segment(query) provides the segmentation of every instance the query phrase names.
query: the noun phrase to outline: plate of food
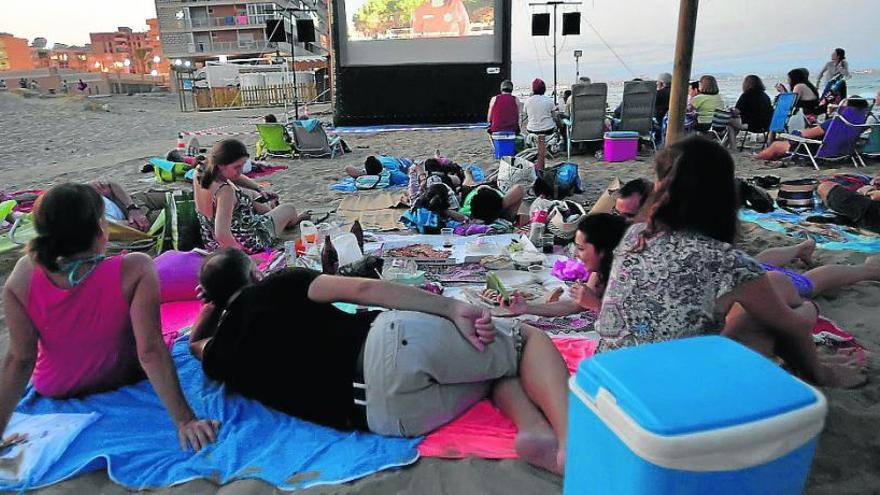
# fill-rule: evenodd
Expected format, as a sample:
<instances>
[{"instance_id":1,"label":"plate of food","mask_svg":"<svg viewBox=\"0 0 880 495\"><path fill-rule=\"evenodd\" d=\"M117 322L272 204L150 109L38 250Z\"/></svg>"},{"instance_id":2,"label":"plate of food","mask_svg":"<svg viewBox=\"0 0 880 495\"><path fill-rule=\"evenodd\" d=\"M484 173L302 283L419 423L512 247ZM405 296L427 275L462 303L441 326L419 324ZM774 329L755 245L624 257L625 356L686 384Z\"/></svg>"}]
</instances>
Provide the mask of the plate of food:
<instances>
[{"instance_id":1,"label":"plate of food","mask_svg":"<svg viewBox=\"0 0 880 495\"><path fill-rule=\"evenodd\" d=\"M455 261L451 257L451 251L437 249L430 244L420 243L422 244L411 244L397 247L383 248L383 258L403 258L412 259L418 262L442 264L447 264Z\"/></svg>"}]
</instances>

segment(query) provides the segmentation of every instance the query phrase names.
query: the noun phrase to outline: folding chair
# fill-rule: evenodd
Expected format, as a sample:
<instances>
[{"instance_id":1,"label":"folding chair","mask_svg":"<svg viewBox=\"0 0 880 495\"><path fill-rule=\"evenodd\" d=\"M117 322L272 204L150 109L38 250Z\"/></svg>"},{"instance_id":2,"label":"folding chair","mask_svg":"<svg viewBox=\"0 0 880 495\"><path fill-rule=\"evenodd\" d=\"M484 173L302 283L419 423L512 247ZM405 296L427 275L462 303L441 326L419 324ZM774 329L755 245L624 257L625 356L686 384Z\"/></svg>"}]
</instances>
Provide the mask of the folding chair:
<instances>
[{"instance_id":1,"label":"folding chair","mask_svg":"<svg viewBox=\"0 0 880 495\"><path fill-rule=\"evenodd\" d=\"M866 119L866 113L850 107L841 107L839 111L832 119L821 140L811 139L789 134L780 134L780 138L789 140L796 144L795 149L789 152L789 156L809 158L815 169L819 170L818 161L834 162L851 159L855 167L865 166L864 162L858 152L856 146Z\"/></svg>"},{"instance_id":2,"label":"folding chair","mask_svg":"<svg viewBox=\"0 0 880 495\"><path fill-rule=\"evenodd\" d=\"M566 143L568 160L571 158L571 143L595 141L602 141L605 123L605 111L607 103L607 83L593 83L591 84L576 84L572 86L571 115L563 121L566 127Z\"/></svg>"},{"instance_id":3,"label":"folding chair","mask_svg":"<svg viewBox=\"0 0 880 495\"><path fill-rule=\"evenodd\" d=\"M654 123L654 109L657 91L656 86L656 81L630 81L625 83L621 108L621 115L619 123L615 126L615 130L624 131L633 131L638 132L641 139L650 141L656 152L656 142L653 135Z\"/></svg>"},{"instance_id":4,"label":"folding chair","mask_svg":"<svg viewBox=\"0 0 880 495\"><path fill-rule=\"evenodd\" d=\"M294 149L286 139L284 126L279 123L266 123L262 124L256 124L257 130L260 136L257 145L257 156L261 158L267 156L284 157L288 157L292 158L294 154Z\"/></svg>"},{"instance_id":5,"label":"folding chair","mask_svg":"<svg viewBox=\"0 0 880 495\"><path fill-rule=\"evenodd\" d=\"M292 129L296 150L301 157L327 157L333 158L338 154L343 154L341 138L337 136L329 138L321 122L316 123L308 121L297 120L292 123Z\"/></svg>"},{"instance_id":6,"label":"folding chair","mask_svg":"<svg viewBox=\"0 0 880 495\"><path fill-rule=\"evenodd\" d=\"M727 110L719 109L714 109L713 118L709 130L706 134L718 140L723 145L725 145L728 138L730 122L733 117L733 113Z\"/></svg>"},{"instance_id":7,"label":"folding chair","mask_svg":"<svg viewBox=\"0 0 880 495\"><path fill-rule=\"evenodd\" d=\"M773 113L767 133L769 135L769 141L772 141L776 134L781 133L785 133L788 129L788 122L793 112L798 99L799 95L795 93L782 93L777 96ZM768 141L768 139L765 135L765 147Z\"/></svg>"}]
</instances>

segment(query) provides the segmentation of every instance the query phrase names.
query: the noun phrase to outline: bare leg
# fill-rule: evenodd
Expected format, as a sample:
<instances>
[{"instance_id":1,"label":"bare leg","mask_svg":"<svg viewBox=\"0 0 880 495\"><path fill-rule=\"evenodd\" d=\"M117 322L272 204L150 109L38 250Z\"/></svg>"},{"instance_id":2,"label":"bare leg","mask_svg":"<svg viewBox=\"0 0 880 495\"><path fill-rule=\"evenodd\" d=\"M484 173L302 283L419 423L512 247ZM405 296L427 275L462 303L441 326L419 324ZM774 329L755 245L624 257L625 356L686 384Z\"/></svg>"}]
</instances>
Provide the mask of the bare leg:
<instances>
[{"instance_id":1,"label":"bare leg","mask_svg":"<svg viewBox=\"0 0 880 495\"><path fill-rule=\"evenodd\" d=\"M864 281L880 280L880 255L869 256L862 265L827 265L816 268L809 271L804 274L813 284L813 295L814 297L826 291Z\"/></svg>"},{"instance_id":2,"label":"bare leg","mask_svg":"<svg viewBox=\"0 0 880 495\"><path fill-rule=\"evenodd\" d=\"M550 471L560 473L557 463L557 440L550 425L541 412L525 393L519 378L506 378L497 382L493 390L492 400L498 408L516 424L518 430L515 442L516 454L524 461Z\"/></svg>"},{"instance_id":3,"label":"bare leg","mask_svg":"<svg viewBox=\"0 0 880 495\"><path fill-rule=\"evenodd\" d=\"M503 198L502 202L502 206L507 213L513 218L515 219L524 198L525 192L524 188L520 185L517 184L512 187Z\"/></svg>"},{"instance_id":4,"label":"bare leg","mask_svg":"<svg viewBox=\"0 0 880 495\"><path fill-rule=\"evenodd\" d=\"M558 447L557 458L557 472L563 472L565 463L565 451L567 443L567 418L568 398L567 381L569 377L568 370L559 352L548 337L539 329L526 325L522 325L523 336L525 341L520 366L520 380L528 397L543 413L551 425L556 437Z\"/></svg>"},{"instance_id":5,"label":"bare leg","mask_svg":"<svg viewBox=\"0 0 880 495\"><path fill-rule=\"evenodd\" d=\"M546 146L546 136L542 134L538 134L538 155L536 159L535 166L536 170L542 170L545 164Z\"/></svg>"},{"instance_id":6,"label":"bare leg","mask_svg":"<svg viewBox=\"0 0 880 495\"><path fill-rule=\"evenodd\" d=\"M728 313L722 335L729 337L752 349L769 357L779 356L799 374L810 375L804 377L819 385L843 388L852 388L863 384L866 379L865 371L846 364L836 363L820 360L810 333L810 329L805 329L803 333L782 340L748 314L740 304L734 304ZM801 306L802 300L791 283L785 275L777 273L768 273L768 277L784 302L793 308ZM815 370L815 373L808 373L808 370Z\"/></svg>"},{"instance_id":7,"label":"bare leg","mask_svg":"<svg viewBox=\"0 0 880 495\"><path fill-rule=\"evenodd\" d=\"M362 169L352 166L347 166L344 170L347 175L354 178L361 177L359 176L365 175L365 171Z\"/></svg>"},{"instance_id":8,"label":"bare leg","mask_svg":"<svg viewBox=\"0 0 880 495\"><path fill-rule=\"evenodd\" d=\"M280 235L286 228L296 226L299 222L311 218L311 214L307 212L301 215L299 215L297 211L292 205L286 204L282 204L265 214L273 219L276 235Z\"/></svg>"},{"instance_id":9,"label":"bare leg","mask_svg":"<svg viewBox=\"0 0 880 495\"><path fill-rule=\"evenodd\" d=\"M787 141L775 141L766 148L757 154L757 158L763 160L775 160L784 157L788 152L790 148L790 143Z\"/></svg>"},{"instance_id":10,"label":"bare leg","mask_svg":"<svg viewBox=\"0 0 880 495\"><path fill-rule=\"evenodd\" d=\"M808 264L812 262L811 257L815 249L816 244L814 240L809 239L799 244L790 246L771 248L763 251L755 256L755 259L763 263L781 266L788 264L795 259L799 259Z\"/></svg>"}]
</instances>

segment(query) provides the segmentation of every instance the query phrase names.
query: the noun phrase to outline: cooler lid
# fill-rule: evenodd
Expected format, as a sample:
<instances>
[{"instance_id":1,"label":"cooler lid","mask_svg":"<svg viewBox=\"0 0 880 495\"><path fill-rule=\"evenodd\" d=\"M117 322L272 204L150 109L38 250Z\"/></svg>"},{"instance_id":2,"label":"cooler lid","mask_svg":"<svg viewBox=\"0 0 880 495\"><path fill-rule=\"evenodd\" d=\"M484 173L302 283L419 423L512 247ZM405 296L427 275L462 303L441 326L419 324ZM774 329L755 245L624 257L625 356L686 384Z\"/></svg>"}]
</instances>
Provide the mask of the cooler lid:
<instances>
[{"instance_id":1,"label":"cooler lid","mask_svg":"<svg viewBox=\"0 0 880 495\"><path fill-rule=\"evenodd\" d=\"M604 137L607 139L626 139L639 138L639 133L635 131L610 131L605 133Z\"/></svg>"},{"instance_id":2,"label":"cooler lid","mask_svg":"<svg viewBox=\"0 0 880 495\"><path fill-rule=\"evenodd\" d=\"M611 394L620 410L644 430L661 435L681 435L740 425L769 418L812 405L817 402L817 396L811 388L791 376L770 360L727 338L714 336L678 340L629 348L598 355L581 362L574 382L590 399L595 400L600 387Z\"/></svg>"}]
</instances>

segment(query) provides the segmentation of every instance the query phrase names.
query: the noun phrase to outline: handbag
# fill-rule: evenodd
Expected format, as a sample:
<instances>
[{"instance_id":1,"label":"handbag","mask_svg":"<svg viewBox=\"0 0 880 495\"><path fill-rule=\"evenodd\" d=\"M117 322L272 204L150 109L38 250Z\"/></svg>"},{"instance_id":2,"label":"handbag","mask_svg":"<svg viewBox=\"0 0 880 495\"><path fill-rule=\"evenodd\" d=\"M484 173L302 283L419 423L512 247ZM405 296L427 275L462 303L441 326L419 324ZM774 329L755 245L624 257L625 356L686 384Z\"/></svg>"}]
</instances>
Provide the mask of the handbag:
<instances>
[{"instance_id":1,"label":"handbag","mask_svg":"<svg viewBox=\"0 0 880 495\"><path fill-rule=\"evenodd\" d=\"M499 164L497 179L498 189L505 194L516 185L520 185L527 191L531 188L537 177L533 163L529 158L532 154L530 149L512 157L503 157Z\"/></svg>"}]
</instances>

